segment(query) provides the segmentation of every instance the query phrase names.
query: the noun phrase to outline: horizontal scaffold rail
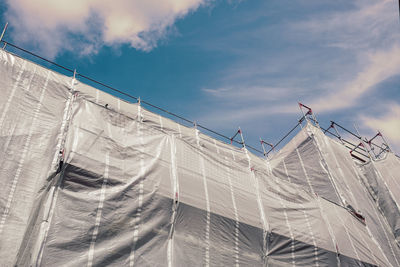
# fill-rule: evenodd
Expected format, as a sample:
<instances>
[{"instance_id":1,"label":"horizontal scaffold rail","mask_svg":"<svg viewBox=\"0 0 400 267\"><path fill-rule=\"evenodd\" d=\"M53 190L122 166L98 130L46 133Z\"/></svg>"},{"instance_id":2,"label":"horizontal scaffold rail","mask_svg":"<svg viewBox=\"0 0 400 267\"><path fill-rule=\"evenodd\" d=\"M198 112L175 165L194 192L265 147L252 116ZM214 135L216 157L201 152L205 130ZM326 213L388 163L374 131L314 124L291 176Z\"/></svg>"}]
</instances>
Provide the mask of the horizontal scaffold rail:
<instances>
[{"instance_id":1,"label":"horizontal scaffold rail","mask_svg":"<svg viewBox=\"0 0 400 267\"><path fill-rule=\"evenodd\" d=\"M349 141L342 138L338 133L336 129L336 134L328 130L335 125L358 139L362 140L362 137L354 133L335 122L331 121L331 126L326 129L320 127L311 108L301 103L298 103L302 111L302 107L308 111L298 120L295 126L288 131L283 137L274 144L268 143L261 139L262 151L244 142L243 137L241 142L234 139L237 134L242 132L239 130L233 138L232 138L218 132L184 117L144 100L140 100L140 103L148 106L171 116L187 123L193 125L225 140L232 144L234 143L241 146L248 148L262 155L266 156L274 150L292 133L301 125L303 121L309 119L315 123L324 133L328 133L333 136L341 140L347 148L361 156L368 158L369 156L361 152L369 153L364 147L356 145ZM72 74L77 78L79 77L93 83L101 86L126 97L131 100L138 101L139 97L134 96L97 80L86 75L76 72L76 70L64 66L39 55L0 38L0 43L4 43L3 50L8 46L28 54L34 57L64 70ZM376 157L385 151L391 151L385 141L386 149L372 142L379 134L381 136L380 131L377 135L367 142L370 145L381 149L380 153ZM266 151L262 144L266 144L270 146L270 150ZM360 158L351 153L354 158Z\"/></svg>"}]
</instances>

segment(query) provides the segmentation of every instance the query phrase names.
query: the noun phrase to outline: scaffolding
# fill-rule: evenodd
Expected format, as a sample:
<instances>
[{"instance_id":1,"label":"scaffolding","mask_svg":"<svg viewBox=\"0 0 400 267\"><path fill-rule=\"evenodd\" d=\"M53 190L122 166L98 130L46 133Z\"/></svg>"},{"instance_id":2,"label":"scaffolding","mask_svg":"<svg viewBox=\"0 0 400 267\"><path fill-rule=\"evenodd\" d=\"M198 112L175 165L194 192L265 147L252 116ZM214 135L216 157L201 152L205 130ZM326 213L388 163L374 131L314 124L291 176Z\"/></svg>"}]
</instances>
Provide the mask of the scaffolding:
<instances>
[{"instance_id":1,"label":"scaffolding","mask_svg":"<svg viewBox=\"0 0 400 267\"><path fill-rule=\"evenodd\" d=\"M41 67L9 52L0 50L1 93L6 97L1 98L0 142L6 149L2 151L0 219L0 258L4 266L105 266L253 266L399 266L400 249L397 245L400 211L396 206L400 201L400 190L394 177L400 173L399 161L389 152L384 160L374 162L371 155L380 155L375 145L382 135L346 143L340 133L344 130L335 123L328 129L321 128L311 107L299 103L302 115L295 126L276 143L259 139L265 159L250 152L241 127L230 137L211 130L209 132L228 142L222 142L200 132L198 123L132 96L130 103L75 80L84 77L74 70L71 77ZM303 128L278 153L268 158L268 153L283 144L298 128ZM362 158L362 152L370 162L355 165L348 152ZM151 107L171 116L173 120L142 107ZM326 136L333 131L341 142ZM374 153L368 153L369 145L374 146ZM175 120L181 120L190 126L183 126ZM388 151L390 146L381 145Z\"/></svg>"},{"instance_id":2,"label":"scaffolding","mask_svg":"<svg viewBox=\"0 0 400 267\"><path fill-rule=\"evenodd\" d=\"M311 123L322 130L326 134L328 134L338 139L344 146L348 148L352 157L362 162L366 162L370 159L380 159L385 152L393 152L390 148L382 133L378 131L376 135L369 139L362 137L358 134L333 121L332 120L329 127L325 129L321 127L311 107L310 107L298 101L299 108L302 115L295 125L275 143L265 141L260 137L261 150L244 142L242 131L240 127L233 137L228 136L175 113L125 92L88 76L80 73L75 69L66 67L21 47L7 41L3 40L8 26L8 21L4 27L0 39L0 43L3 43L3 49L5 50L7 46L11 47L19 51L27 54L61 69L73 75L74 80L80 78L91 82L97 85L108 89L118 94L127 98L129 102L133 103L138 102L149 107L166 114L182 122L192 125L196 128L204 130L205 132L215 136L228 143L249 149L268 158L269 154L277 149L299 126L302 127L303 122ZM343 138L338 131L337 127L359 140L358 144ZM383 142L379 145L374 142L379 136ZM241 137L241 140L234 139L239 133ZM266 150L264 145L267 145L270 149ZM335 132L330 132L332 128Z\"/></svg>"}]
</instances>

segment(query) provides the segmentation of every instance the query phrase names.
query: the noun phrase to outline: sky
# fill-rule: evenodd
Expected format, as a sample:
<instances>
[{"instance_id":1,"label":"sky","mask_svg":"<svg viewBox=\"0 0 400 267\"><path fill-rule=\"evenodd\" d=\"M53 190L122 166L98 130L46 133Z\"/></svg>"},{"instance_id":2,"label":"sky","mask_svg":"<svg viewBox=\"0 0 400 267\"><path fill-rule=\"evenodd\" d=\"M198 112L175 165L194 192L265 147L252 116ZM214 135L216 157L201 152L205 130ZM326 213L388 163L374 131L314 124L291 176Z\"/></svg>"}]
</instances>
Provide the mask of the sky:
<instances>
[{"instance_id":1,"label":"sky","mask_svg":"<svg viewBox=\"0 0 400 267\"><path fill-rule=\"evenodd\" d=\"M400 155L400 26L398 2L394 0L339 0L335 1L307 0L113 0L7 0L0 2L1 24L10 23L4 39L114 87L190 119L228 136L232 136L241 127L247 143L259 148L259 137L274 144L302 117L298 105L299 101L312 108L321 126L328 127L333 120L354 131L354 124L366 138L373 137L378 130L382 132L395 152Z\"/></svg>"}]
</instances>

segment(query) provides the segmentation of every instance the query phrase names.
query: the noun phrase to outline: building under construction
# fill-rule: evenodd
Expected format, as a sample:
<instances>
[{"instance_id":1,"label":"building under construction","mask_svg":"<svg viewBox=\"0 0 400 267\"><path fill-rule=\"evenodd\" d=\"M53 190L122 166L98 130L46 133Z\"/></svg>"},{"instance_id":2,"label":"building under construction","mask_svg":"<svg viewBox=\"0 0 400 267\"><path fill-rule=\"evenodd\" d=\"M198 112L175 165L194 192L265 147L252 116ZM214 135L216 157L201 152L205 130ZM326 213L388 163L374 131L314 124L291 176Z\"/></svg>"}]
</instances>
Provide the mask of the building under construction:
<instances>
[{"instance_id":1,"label":"building under construction","mask_svg":"<svg viewBox=\"0 0 400 267\"><path fill-rule=\"evenodd\" d=\"M303 105L304 115L296 126L299 131L283 148L268 157L255 155L240 137L241 131L231 138L232 145L206 135L198 125L188 127L147 109L143 101L125 101L81 82L85 76L76 73L66 76L43 67L2 49L0 53L0 266L400 266L400 160L385 143L376 145L381 133L369 140L359 137L359 144L342 139L338 123L333 123L329 129L321 129L309 108ZM269 144L261 140L264 149Z\"/></svg>"}]
</instances>

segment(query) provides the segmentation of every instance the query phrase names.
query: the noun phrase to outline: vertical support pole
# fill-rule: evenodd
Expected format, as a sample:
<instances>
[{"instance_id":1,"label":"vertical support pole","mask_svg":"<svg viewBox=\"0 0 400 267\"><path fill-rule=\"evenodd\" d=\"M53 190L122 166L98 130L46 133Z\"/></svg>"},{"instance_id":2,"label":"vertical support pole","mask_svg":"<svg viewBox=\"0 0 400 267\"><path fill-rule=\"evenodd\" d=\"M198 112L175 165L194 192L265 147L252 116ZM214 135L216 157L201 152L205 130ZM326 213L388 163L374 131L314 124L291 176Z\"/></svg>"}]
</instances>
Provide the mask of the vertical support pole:
<instances>
[{"instance_id":1,"label":"vertical support pole","mask_svg":"<svg viewBox=\"0 0 400 267\"><path fill-rule=\"evenodd\" d=\"M243 148L246 148L245 142L243 136L240 126L238 130L238 131L241 137Z\"/></svg>"},{"instance_id":2,"label":"vertical support pole","mask_svg":"<svg viewBox=\"0 0 400 267\"><path fill-rule=\"evenodd\" d=\"M374 155L375 159L377 159L380 154L379 152L378 156L375 152L375 151L372 141L378 136L380 136L379 130L378 132L375 136L370 139L371 140L366 139L368 146L369 144L370 149Z\"/></svg>"},{"instance_id":3,"label":"vertical support pole","mask_svg":"<svg viewBox=\"0 0 400 267\"><path fill-rule=\"evenodd\" d=\"M77 75L76 69L74 69L73 76L71 82L71 86L72 90L71 90L73 93L73 89L75 84L76 78L76 73Z\"/></svg>"},{"instance_id":4,"label":"vertical support pole","mask_svg":"<svg viewBox=\"0 0 400 267\"><path fill-rule=\"evenodd\" d=\"M330 122L332 123L332 127L335 131L338 137L342 144L344 144L344 140L343 142L342 138L337 129L335 126L334 122Z\"/></svg>"},{"instance_id":5,"label":"vertical support pole","mask_svg":"<svg viewBox=\"0 0 400 267\"><path fill-rule=\"evenodd\" d=\"M377 158L377 154L375 153L374 148L371 144L370 142L367 142L370 148L370 150L373 154L375 159Z\"/></svg>"},{"instance_id":6,"label":"vertical support pole","mask_svg":"<svg viewBox=\"0 0 400 267\"><path fill-rule=\"evenodd\" d=\"M314 113L315 112L311 112L311 114L317 127L320 129L321 129L319 124Z\"/></svg>"},{"instance_id":7,"label":"vertical support pole","mask_svg":"<svg viewBox=\"0 0 400 267\"><path fill-rule=\"evenodd\" d=\"M320 129L322 129L321 128L316 118L316 117L311 108L299 102L298 101L299 107L303 115L303 118L307 120L308 123L309 121L309 120L307 116L308 115L312 117L312 121L314 122L314 125ZM309 109L307 113L304 113L303 108Z\"/></svg>"},{"instance_id":8,"label":"vertical support pole","mask_svg":"<svg viewBox=\"0 0 400 267\"><path fill-rule=\"evenodd\" d=\"M307 121L305 122L309 122L307 117L306 116L306 115L303 110L302 108L302 104L299 102L298 101L299 108L303 116L301 117L303 118ZM302 129L302 122L300 122L300 126Z\"/></svg>"},{"instance_id":9,"label":"vertical support pole","mask_svg":"<svg viewBox=\"0 0 400 267\"><path fill-rule=\"evenodd\" d=\"M6 31L8 26L8 22L6 22L5 27L3 29L2 33L0 37L0 42L1 42Z\"/></svg>"},{"instance_id":10,"label":"vertical support pole","mask_svg":"<svg viewBox=\"0 0 400 267\"><path fill-rule=\"evenodd\" d=\"M141 99L139 96L137 100L138 102L137 101L138 107L138 111L137 116L138 122L142 122L143 120L143 118L141 108Z\"/></svg>"},{"instance_id":11,"label":"vertical support pole","mask_svg":"<svg viewBox=\"0 0 400 267\"><path fill-rule=\"evenodd\" d=\"M263 151L264 157L268 158L267 157L266 151L264 146L264 142L260 136L260 141Z\"/></svg>"},{"instance_id":12,"label":"vertical support pole","mask_svg":"<svg viewBox=\"0 0 400 267\"><path fill-rule=\"evenodd\" d=\"M392 151L388 143L380 131L378 131L387 148L389 152L393 152Z\"/></svg>"},{"instance_id":13,"label":"vertical support pole","mask_svg":"<svg viewBox=\"0 0 400 267\"><path fill-rule=\"evenodd\" d=\"M272 144L265 141L260 138L260 141L264 152L264 156L265 156L267 160L268 158L268 156L269 152L273 151L275 146ZM271 148L272 149L267 152L264 145L265 144L271 147Z\"/></svg>"},{"instance_id":14,"label":"vertical support pole","mask_svg":"<svg viewBox=\"0 0 400 267\"><path fill-rule=\"evenodd\" d=\"M353 124L355 125L353 125L359 137L361 142L363 145L363 146L367 153L370 159L372 159L372 157L369 150L368 149L361 135L360 136L360 132L359 132L357 127L355 123Z\"/></svg>"}]
</instances>

